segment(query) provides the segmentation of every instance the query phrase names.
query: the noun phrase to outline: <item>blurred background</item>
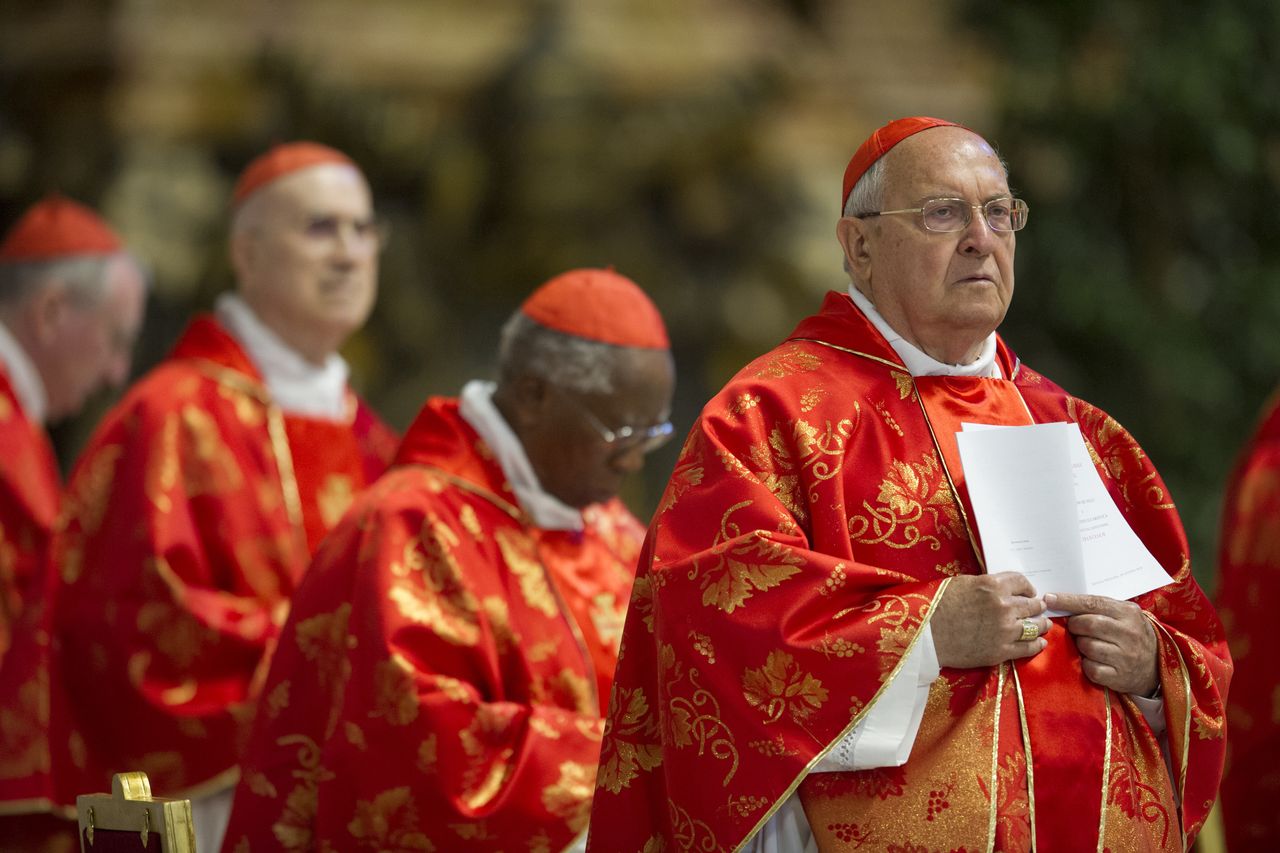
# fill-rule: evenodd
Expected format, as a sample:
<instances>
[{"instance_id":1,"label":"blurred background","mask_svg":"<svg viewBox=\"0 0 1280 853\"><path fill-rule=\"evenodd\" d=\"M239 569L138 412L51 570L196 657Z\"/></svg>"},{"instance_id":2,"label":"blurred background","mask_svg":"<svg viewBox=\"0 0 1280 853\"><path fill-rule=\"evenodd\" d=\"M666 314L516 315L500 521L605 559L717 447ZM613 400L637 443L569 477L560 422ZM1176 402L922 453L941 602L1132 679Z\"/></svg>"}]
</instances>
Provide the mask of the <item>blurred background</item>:
<instances>
[{"instance_id":1,"label":"blurred background","mask_svg":"<svg viewBox=\"0 0 1280 853\"><path fill-rule=\"evenodd\" d=\"M0 0L0 227L7 228L27 205L55 188L100 209L153 271L154 287L134 374L155 365L191 317L231 283L225 244L229 189L243 164L275 142L309 138L339 147L363 165L393 236L383 256L379 304L368 327L346 347L357 387L398 429L406 426L428 394L455 394L466 379L487 375L501 322L534 286L568 267L611 264L650 291L668 319L678 362L677 430L686 431L704 401L744 362L775 344L832 289L846 286L834 233L844 163L866 134L892 117L928 113L964 122L997 143L1033 213L1019 239L1017 296L1002 333L1027 364L1111 413L1134 433L1167 479L1187 525L1201 582L1211 589L1220 494L1230 466L1280 372L1280 8L1271 0L1204 0L1173 12L1158 0L1025 0L1016 4L984 0L283 0ZM678 442L660 452L625 497L647 519L670 470ZM73 458L108 399L55 432L64 464Z\"/></svg>"}]
</instances>

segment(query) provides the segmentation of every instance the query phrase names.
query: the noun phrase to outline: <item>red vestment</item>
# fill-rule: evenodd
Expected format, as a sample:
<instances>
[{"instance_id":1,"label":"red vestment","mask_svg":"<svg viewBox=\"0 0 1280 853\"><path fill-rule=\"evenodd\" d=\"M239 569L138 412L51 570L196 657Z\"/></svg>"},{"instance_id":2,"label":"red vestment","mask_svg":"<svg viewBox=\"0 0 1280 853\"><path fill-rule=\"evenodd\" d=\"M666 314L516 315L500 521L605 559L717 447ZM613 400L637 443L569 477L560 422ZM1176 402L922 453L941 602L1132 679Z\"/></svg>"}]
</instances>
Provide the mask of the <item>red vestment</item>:
<instances>
[{"instance_id":1,"label":"red vestment","mask_svg":"<svg viewBox=\"0 0 1280 853\"><path fill-rule=\"evenodd\" d=\"M95 432L71 475L51 549L54 564L42 584L40 620L0 674L0 726L6 735L0 750L0 814L45 811L73 815L75 794L108 790L112 772L143 770L155 790L166 796L197 795L232 783L268 654L311 551L358 491L384 468L394 449L395 435L349 392L351 419L343 424L286 415L271 402L259 374L234 340L211 317L200 317L187 329L169 358L130 389Z\"/></svg>"},{"instance_id":2,"label":"red vestment","mask_svg":"<svg viewBox=\"0 0 1280 853\"><path fill-rule=\"evenodd\" d=\"M1236 666L1228 709L1231 733L1227 771L1222 784L1222 817L1229 851L1272 851L1280 837L1280 810L1276 805L1280 792L1280 665L1276 660L1272 606L1280 599L1280 395L1270 400L1257 431L1243 451L1227 487L1220 541L1218 602Z\"/></svg>"},{"instance_id":3,"label":"red vestment","mask_svg":"<svg viewBox=\"0 0 1280 853\"><path fill-rule=\"evenodd\" d=\"M317 555L295 599L274 660L236 794L224 850L240 853L281 850L537 850L559 853L587 824L607 693L643 528L617 499L584 509L582 532L537 529L522 510L491 452L459 414L455 400L432 399L409 430L393 468L364 495Z\"/></svg>"},{"instance_id":4,"label":"red vestment","mask_svg":"<svg viewBox=\"0 0 1280 853\"><path fill-rule=\"evenodd\" d=\"M0 663L4 659L12 641L15 623L32 591L31 587L41 575L57 510L60 482L55 456L47 434L43 427L27 418L4 369L0 366Z\"/></svg>"},{"instance_id":5,"label":"red vestment","mask_svg":"<svg viewBox=\"0 0 1280 853\"><path fill-rule=\"evenodd\" d=\"M747 366L708 404L682 450L646 541L626 626L602 750L589 842L590 851L735 851L759 830L797 788L820 850L978 851L1031 849L1033 831L1040 851L1098 850L1100 831L1111 850L1177 850L1199 829L1215 796L1224 748L1223 702L1230 666L1219 622L1190 574L1185 537L1165 487L1139 446L1109 416L1026 369L1000 341L996 357L1007 380L970 377L915 378L845 294L830 294L820 313L803 321L786 343ZM1166 771L1158 741L1132 701L1085 680L1073 639L1055 622L1046 651L1031 660L988 668L944 669L933 685L907 764L853 772L808 772L863 717L917 640L952 577L983 572L952 433L964 419L992 423L1077 421L1107 487L1131 525L1175 582L1137 600L1156 626L1173 777Z\"/></svg>"}]
</instances>

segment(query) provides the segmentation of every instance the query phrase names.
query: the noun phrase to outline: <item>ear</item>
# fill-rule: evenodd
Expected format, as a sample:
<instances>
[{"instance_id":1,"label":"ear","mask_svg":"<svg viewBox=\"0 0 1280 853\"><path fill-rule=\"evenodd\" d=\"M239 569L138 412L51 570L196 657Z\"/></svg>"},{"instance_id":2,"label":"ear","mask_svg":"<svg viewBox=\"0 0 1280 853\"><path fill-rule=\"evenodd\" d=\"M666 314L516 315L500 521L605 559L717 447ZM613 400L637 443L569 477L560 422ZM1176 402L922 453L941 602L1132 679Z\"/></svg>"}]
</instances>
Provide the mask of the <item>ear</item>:
<instances>
[{"instance_id":1,"label":"ear","mask_svg":"<svg viewBox=\"0 0 1280 853\"><path fill-rule=\"evenodd\" d=\"M549 383L540 377L525 374L508 381L504 396L511 404L511 414L517 423L512 425L523 429L542 422L547 418L554 403Z\"/></svg>"},{"instance_id":2,"label":"ear","mask_svg":"<svg viewBox=\"0 0 1280 853\"><path fill-rule=\"evenodd\" d=\"M843 217L837 221L837 237L843 249L846 269L855 281L869 282L871 277L871 269L873 254L873 247L871 231L875 226L866 220L854 217Z\"/></svg>"},{"instance_id":3,"label":"ear","mask_svg":"<svg viewBox=\"0 0 1280 853\"><path fill-rule=\"evenodd\" d=\"M252 267L255 247L254 242L256 237L247 229L234 229L229 238L228 250L230 263L237 280L244 280L246 271Z\"/></svg>"},{"instance_id":4,"label":"ear","mask_svg":"<svg viewBox=\"0 0 1280 853\"><path fill-rule=\"evenodd\" d=\"M70 296L65 283L59 280L52 280L38 288L30 297L27 307L28 316L35 339L46 346L56 346L63 334L63 329L68 313L72 308Z\"/></svg>"}]
</instances>

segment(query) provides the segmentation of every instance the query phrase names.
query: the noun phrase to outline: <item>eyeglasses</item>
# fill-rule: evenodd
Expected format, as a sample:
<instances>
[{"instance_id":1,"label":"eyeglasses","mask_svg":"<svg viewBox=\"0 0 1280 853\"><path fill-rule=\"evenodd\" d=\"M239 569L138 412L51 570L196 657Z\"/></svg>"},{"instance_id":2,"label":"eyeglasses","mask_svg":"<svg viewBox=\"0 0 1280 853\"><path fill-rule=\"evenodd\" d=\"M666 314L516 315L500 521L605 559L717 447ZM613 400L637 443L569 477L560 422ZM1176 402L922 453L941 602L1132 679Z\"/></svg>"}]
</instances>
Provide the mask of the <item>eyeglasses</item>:
<instances>
[{"instance_id":1,"label":"eyeglasses","mask_svg":"<svg viewBox=\"0 0 1280 853\"><path fill-rule=\"evenodd\" d=\"M389 225L385 221L373 218L357 219L327 215L315 215L304 220L301 227L302 234L310 241L333 247L349 239L353 248L358 251L378 251L385 247L390 235Z\"/></svg>"},{"instance_id":2,"label":"eyeglasses","mask_svg":"<svg viewBox=\"0 0 1280 853\"><path fill-rule=\"evenodd\" d=\"M585 405L571 398L567 398L583 413L604 444L609 448L611 453L619 453L637 448L646 455L666 443L674 434L674 426L668 421L645 427L622 426L616 429L611 429L601 422Z\"/></svg>"},{"instance_id":3,"label":"eyeglasses","mask_svg":"<svg viewBox=\"0 0 1280 853\"><path fill-rule=\"evenodd\" d=\"M920 214L923 226L928 231L950 233L962 231L971 224L973 210L980 210L990 230L998 232L1012 232L1022 230L1026 225L1029 212L1026 202L1020 199L1004 197L977 204L954 198L938 198L925 201L921 207L859 214L854 218L867 218L877 216L900 214Z\"/></svg>"}]
</instances>

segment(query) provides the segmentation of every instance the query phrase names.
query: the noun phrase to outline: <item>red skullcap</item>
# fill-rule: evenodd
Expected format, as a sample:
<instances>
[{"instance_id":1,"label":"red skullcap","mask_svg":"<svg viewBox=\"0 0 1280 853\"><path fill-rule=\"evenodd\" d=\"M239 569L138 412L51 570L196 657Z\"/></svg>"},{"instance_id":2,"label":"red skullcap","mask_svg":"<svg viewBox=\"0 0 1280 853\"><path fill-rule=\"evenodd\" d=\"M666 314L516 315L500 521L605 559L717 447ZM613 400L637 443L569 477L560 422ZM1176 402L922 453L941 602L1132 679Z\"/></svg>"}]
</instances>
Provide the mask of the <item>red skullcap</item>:
<instances>
[{"instance_id":1,"label":"red skullcap","mask_svg":"<svg viewBox=\"0 0 1280 853\"><path fill-rule=\"evenodd\" d=\"M237 207L256 191L279 178L304 169L325 164L336 164L350 166L359 170L353 161L340 151L318 143L304 141L277 145L251 162L240 175L233 190L232 207Z\"/></svg>"},{"instance_id":2,"label":"red skullcap","mask_svg":"<svg viewBox=\"0 0 1280 853\"><path fill-rule=\"evenodd\" d=\"M905 139L919 132L936 127L945 126L968 128L950 121L927 117L910 117L892 121L872 133L857 150L849 162L844 174L841 207L842 212L847 204L850 193L857 182L873 164L892 148Z\"/></svg>"},{"instance_id":3,"label":"red skullcap","mask_svg":"<svg viewBox=\"0 0 1280 853\"><path fill-rule=\"evenodd\" d=\"M576 269L564 273L546 282L524 301L521 310L526 316L544 326L564 334L623 347L669 349L670 345L666 329L658 309L638 285L610 269Z\"/></svg>"},{"instance_id":4,"label":"red skullcap","mask_svg":"<svg viewBox=\"0 0 1280 853\"><path fill-rule=\"evenodd\" d=\"M75 256L113 254L121 250L122 244L115 232L95 213L85 206L55 193L32 206L13 226L0 246L0 262L42 261Z\"/></svg>"}]
</instances>

